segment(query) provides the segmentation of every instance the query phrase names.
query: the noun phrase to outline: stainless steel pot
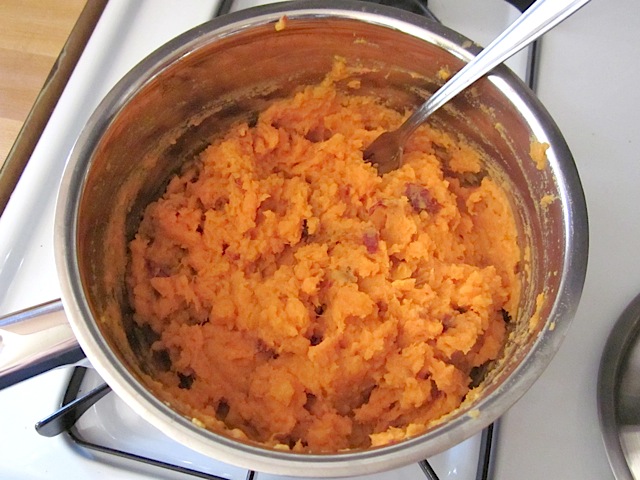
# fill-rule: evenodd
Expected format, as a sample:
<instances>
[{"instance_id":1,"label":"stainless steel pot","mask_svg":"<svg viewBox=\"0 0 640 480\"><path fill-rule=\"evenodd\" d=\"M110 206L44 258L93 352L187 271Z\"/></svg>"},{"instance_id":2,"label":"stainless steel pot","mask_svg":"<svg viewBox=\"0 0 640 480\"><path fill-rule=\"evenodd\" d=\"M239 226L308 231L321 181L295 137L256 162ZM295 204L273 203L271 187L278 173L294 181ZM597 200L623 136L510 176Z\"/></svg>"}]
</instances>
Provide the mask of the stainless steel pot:
<instances>
[{"instance_id":1,"label":"stainless steel pot","mask_svg":"<svg viewBox=\"0 0 640 480\"><path fill-rule=\"evenodd\" d=\"M181 159L194 156L215 136L241 117L249 117L277 98L289 95L298 85L317 82L328 72L335 56L368 68L360 76L362 91L377 95L398 109L419 104L441 84L441 69L457 70L479 50L472 42L437 23L393 9L356 2L312 1L272 5L221 17L181 35L145 59L117 84L91 117L72 152L61 186L56 217L55 243L64 307L75 336L96 370L135 411L177 441L219 460L260 471L301 476L343 476L391 469L436 454L473 435L504 413L536 380L560 345L579 301L586 269L588 238L586 205L572 156L555 123L534 95L506 68L500 67L429 120L445 130L462 134L491 158L486 170L504 181L516 212L523 253L523 297L505 353L463 405L420 436L392 445L367 450L318 455L293 453L264 448L204 430L159 400L141 379L152 369L144 352L145 337L131 322L124 279L128 243L137 227L143 207L161 194L169 176L180 168ZM546 164L540 169L529 155L531 140L550 143ZM286 14L286 28L277 32L273 25Z\"/></svg>"}]
</instances>

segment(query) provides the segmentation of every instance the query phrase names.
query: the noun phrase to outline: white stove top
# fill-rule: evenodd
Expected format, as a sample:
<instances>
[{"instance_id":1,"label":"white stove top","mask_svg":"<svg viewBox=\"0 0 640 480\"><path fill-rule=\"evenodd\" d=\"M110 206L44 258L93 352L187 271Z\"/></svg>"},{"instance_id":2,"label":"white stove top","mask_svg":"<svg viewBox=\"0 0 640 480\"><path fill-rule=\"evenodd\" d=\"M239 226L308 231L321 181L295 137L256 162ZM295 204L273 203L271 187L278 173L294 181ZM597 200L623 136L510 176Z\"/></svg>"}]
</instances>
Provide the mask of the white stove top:
<instances>
[{"instance_id":1,"label":"white stove top","mask_svg":"<svg viewBox=\"0 0 640 480\"><path fill-rule=\"evenodd\" d=\"M565 342L547 370L526 395L500 420L494 477L503 480L566 479L606 480L613 478L601 439L596 410L596 381L601 352L611 328L628 302L640 291L640 258L636 247L640 232L640 149L640 90L635 79L640 72L636 46L640 45L640 3L636 0L594 1L543 39L537 93L557 122L575 156L587 199L590 222L590 257L586 283L579 310ZM179 0L111 0L39 143L26 170L0 221L0 315L60 297L52 246L54 200L66 157L87 118L113 84L144 56L174 36L212 17L219 0L189 2L188 8ZM0 391L0 479L77 478L129 480L157 478L156 474L97 461L72 446L67 437L41 438L32 425L58 408L70 369L59 369ZM442 21L484 45L517 14L500 0L429 0L430 7ZM478 449L476 437L434 460L434 467L442 479L471 480L476 475L464 464L452 464L449 459ZM368 478L383 480L413 478L411 469ZM522 71L522 56L509 63L517 71ZM241 1L236 5L244 7L263 2Z\"/></svg>"}]
</instances>

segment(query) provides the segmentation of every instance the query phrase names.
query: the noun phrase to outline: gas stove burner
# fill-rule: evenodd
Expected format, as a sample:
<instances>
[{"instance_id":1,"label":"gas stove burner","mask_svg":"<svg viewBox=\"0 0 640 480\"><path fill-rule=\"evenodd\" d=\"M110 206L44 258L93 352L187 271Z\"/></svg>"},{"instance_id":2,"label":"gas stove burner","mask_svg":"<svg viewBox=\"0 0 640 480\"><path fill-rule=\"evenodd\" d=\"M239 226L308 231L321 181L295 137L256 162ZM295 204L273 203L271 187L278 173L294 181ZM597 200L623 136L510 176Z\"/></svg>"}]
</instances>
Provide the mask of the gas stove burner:
<instances>
[{"instance_id":1,"label":"gas stove burner","mask_svg":"<svg viewBox=\"0 0 640 480\"><path fill-rule=\"evenodd\" d=\"M622 314L613 329L607 341L601 361L598 379L598 411L602 434L610 464L617 480L632 480L640 477L640 294L632 301Z\"/></svg>"},{"instance_id":2,"label":"gas stove burner","mask_svg":"<svg viewBox=\"0 0 640 480\"><path fill-rule=\"evenodd\" d=\"M131 412L114 394L104 397L109 390L94 370L76 366L71 376L59 411L36 424L36 430L44 436L50 436L63 432L77 448L93 455L95 459L111 464L121 464L125 469L134 465L139 468L150 469L157 475L163 472L172 472L209 480L240 480L272 478L272 476L223 464L179 445ZM483 430L479 438L475 437L460 445L466 450L470 443L477 442L478 457L475 480L490 480L496 434L496 428L493 424ZM394 478L405 479L425 478L429 480L439 480L438 470L449 461L442 457L431 461L425 459L416 464L393 471ZM69 406L79 406L78 414L65 417L73 419L65 423L60 420L60 412L68 413ZM383 474L357 477L361 480L376 480ZM453 455L450 450L444 456ZM102 406L97 402L106 402Z\"/></svg>"}]
</instances>

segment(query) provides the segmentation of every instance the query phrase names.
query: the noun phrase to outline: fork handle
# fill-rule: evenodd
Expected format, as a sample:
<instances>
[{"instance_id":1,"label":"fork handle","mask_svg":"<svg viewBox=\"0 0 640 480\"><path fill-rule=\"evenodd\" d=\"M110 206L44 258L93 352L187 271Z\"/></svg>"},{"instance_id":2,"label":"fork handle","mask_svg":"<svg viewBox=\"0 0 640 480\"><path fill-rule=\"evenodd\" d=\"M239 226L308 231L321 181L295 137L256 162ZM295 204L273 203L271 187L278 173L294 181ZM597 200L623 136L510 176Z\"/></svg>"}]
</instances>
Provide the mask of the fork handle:
<instances>
[{"instance_id":1,"label":"fork handle","mask_svg":"<svg viewBox=\"0 0 640 480\"><path fill-rule=\"evenodd\" d=\"M529 44L570 16L591 0L537 0L514 22L500 35L459 71L439 89L419 108L406 120L406 129L403 128L405 139L434 112L463 90Z\"/></svg>"}]
</instances>

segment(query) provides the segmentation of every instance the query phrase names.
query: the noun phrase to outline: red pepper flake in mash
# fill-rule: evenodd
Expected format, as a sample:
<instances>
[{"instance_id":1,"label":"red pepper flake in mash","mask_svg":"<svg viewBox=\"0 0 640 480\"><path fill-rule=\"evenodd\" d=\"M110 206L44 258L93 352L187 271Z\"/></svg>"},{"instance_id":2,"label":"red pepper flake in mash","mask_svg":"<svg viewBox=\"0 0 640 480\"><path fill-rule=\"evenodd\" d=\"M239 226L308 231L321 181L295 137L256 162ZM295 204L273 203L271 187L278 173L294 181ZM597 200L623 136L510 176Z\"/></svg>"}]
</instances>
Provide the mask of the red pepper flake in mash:
<instances>
[{"instance_id":1,"label":"red pepper flake in mash","mask_svg":"<svg viewBox=\"0 0 640 480\"><path fill-rule=\"evenodd\" d=\"M363 242L366 248L368 253L374 254L378 251L378 247L379 239L378 232L375 230L367 230L363 235Z\"/></svg>"},{"instance_id":2,"label":"red pepper flake in mash","mask_svg":"<svg viewBox=\"0 0 640 480\"><path fill-rule=\"evenodd\" d=\"M426 211L430 214L436 214L440 210L441 206L436 199L434 199L432 195L426 187L415 183L407 183L404 193L408 199L413 209L417 212Z\"/></svg>"}]
</instances>

